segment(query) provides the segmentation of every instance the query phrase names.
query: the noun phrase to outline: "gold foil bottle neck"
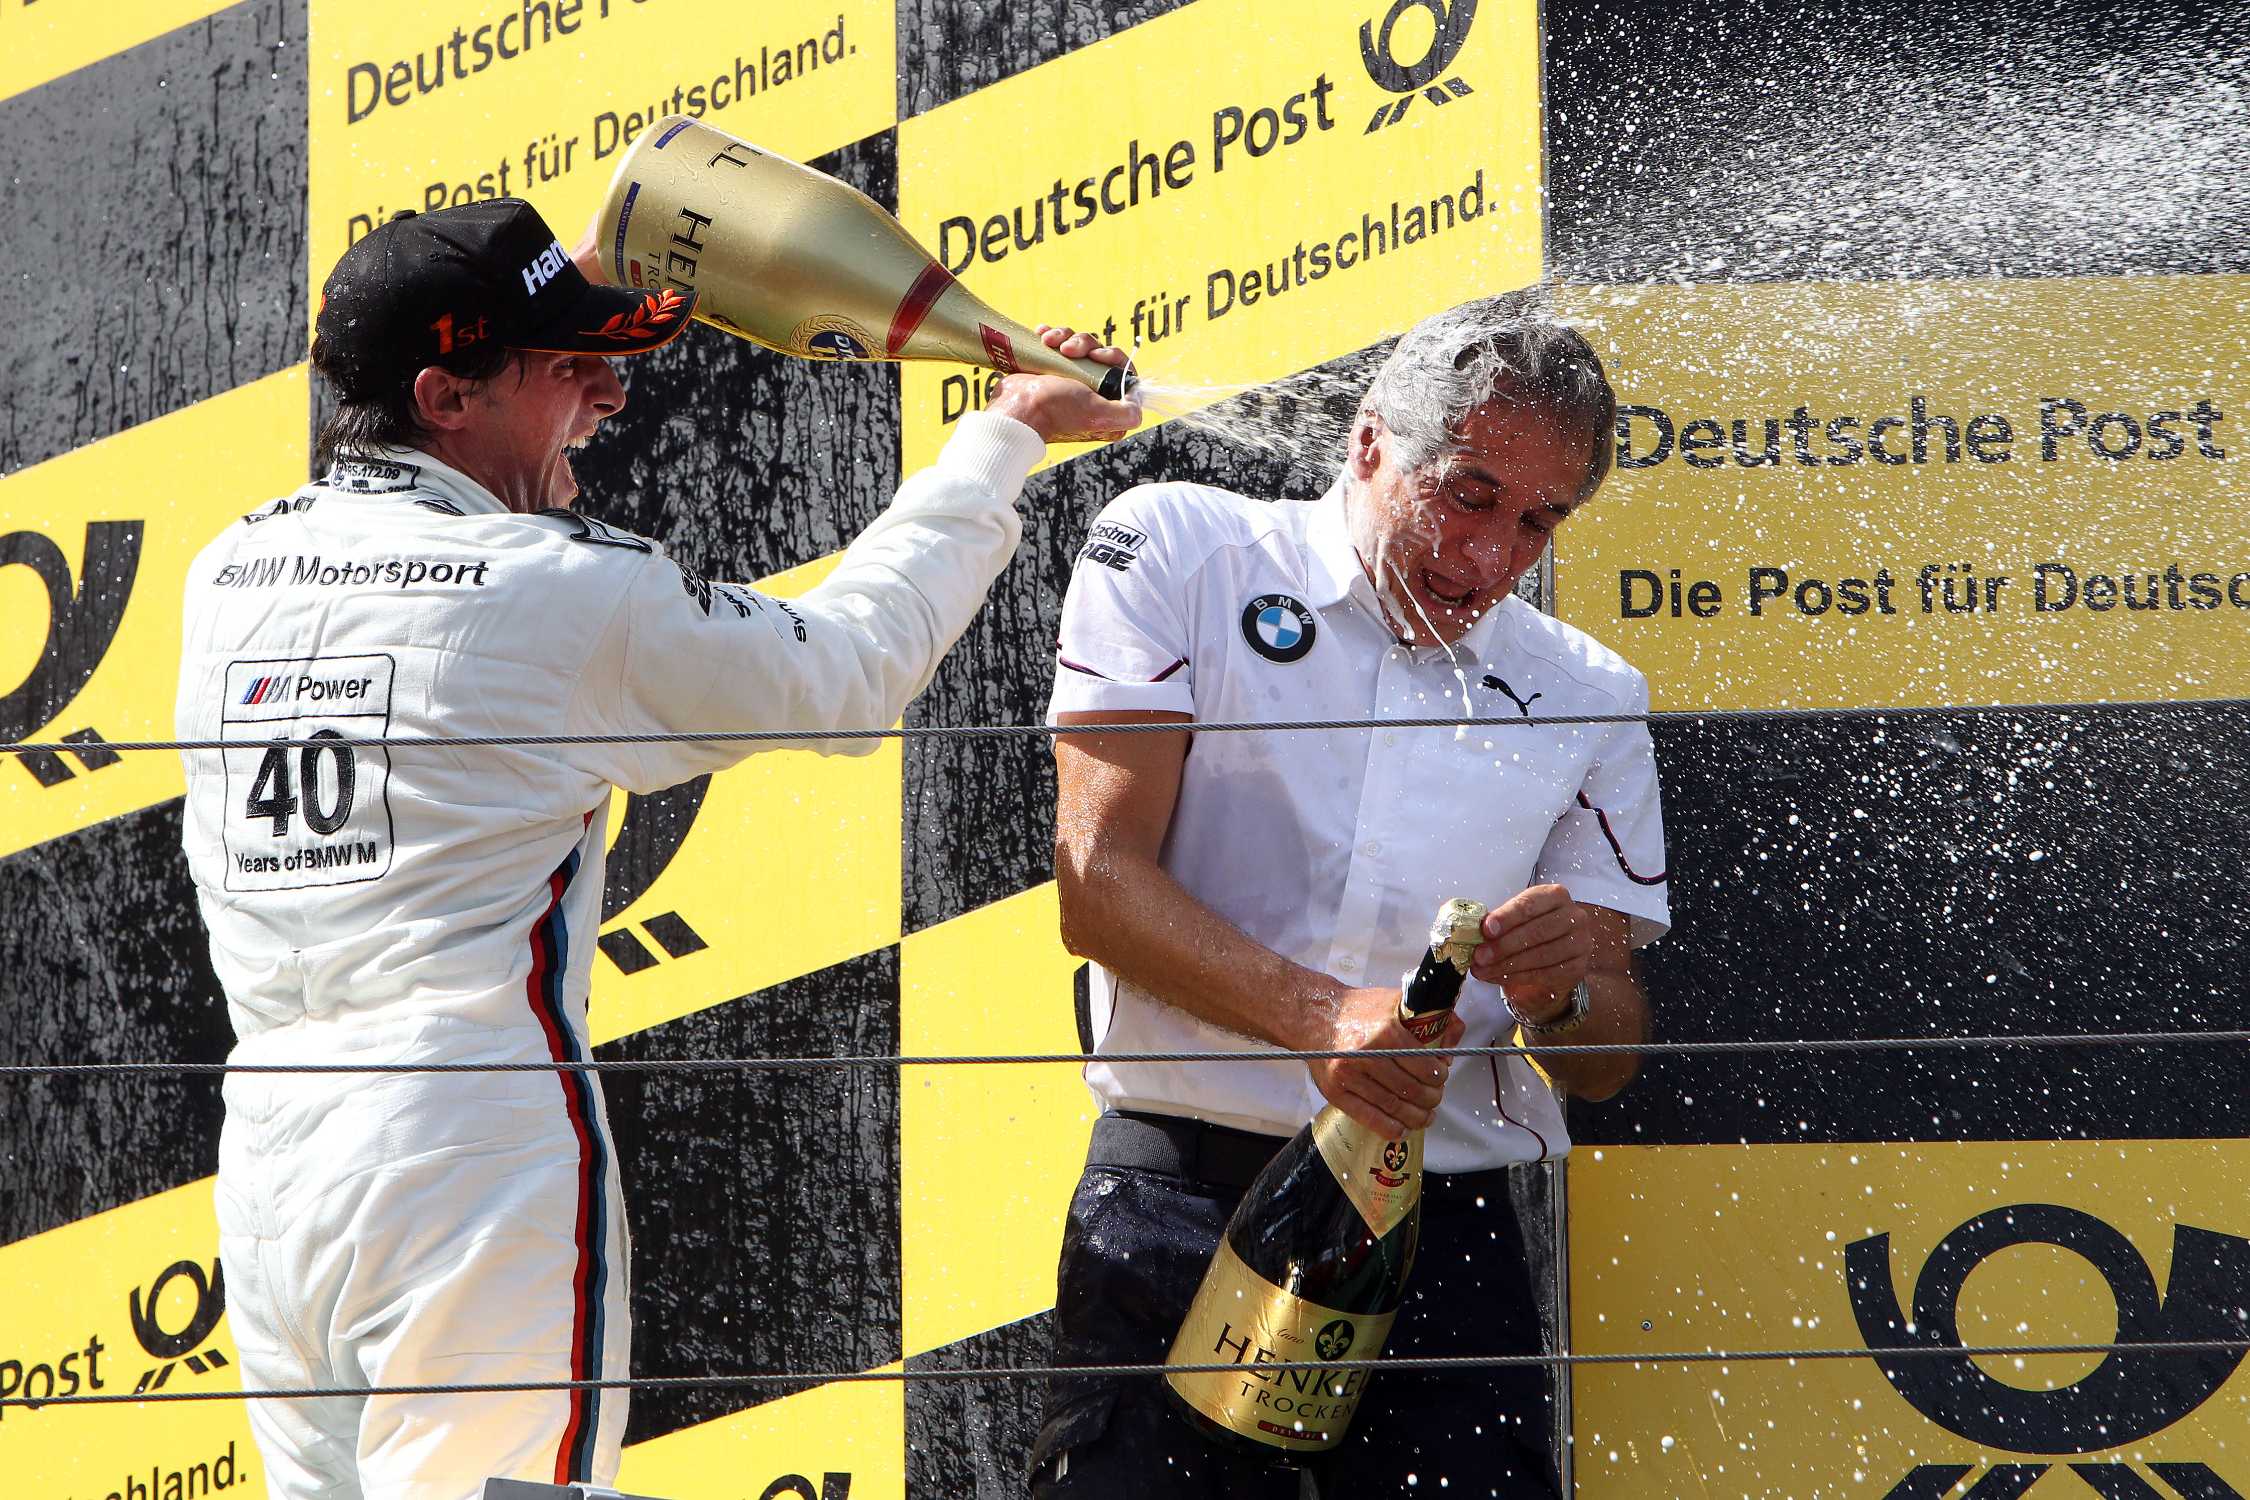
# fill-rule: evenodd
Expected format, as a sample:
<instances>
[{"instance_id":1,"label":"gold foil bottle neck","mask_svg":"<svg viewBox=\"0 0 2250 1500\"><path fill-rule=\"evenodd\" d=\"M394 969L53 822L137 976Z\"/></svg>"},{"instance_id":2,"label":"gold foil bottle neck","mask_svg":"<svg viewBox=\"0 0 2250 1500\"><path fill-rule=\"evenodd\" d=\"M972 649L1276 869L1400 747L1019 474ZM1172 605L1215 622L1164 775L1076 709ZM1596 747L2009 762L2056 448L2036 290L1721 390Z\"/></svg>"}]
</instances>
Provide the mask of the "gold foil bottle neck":
<instances>
[{"instance_id":1,"label":"gold foil bottle neck","mask_svg":"<svg viewBox=\"0 0 2250 1500\"><path fill-rule=\"evenodd\" d=\"M1450 898L1441 905L1431 928L1429 948L1465 975L1469 970L1475 948L1482 939L1481 925L1489 910L1484 904L1463 898Z\"/></svg>"},{"instance_id":2,"label":"gold foil bottle neck","mask_svg":"<svg viewBox=\"0 0 2250 1500\"><path fill-rule=\"evenodd\" d=\"M1340 1186L1375 1236L1385 1236L1411 1213L1420 1196L1424 1133L1417 1129L1387 1140L1379 1138L1332 1105L1323 1107L1310 1126L1315 1145ZM1452 897L1440 905L1432 925L1427 955L1417 970L1427 982L1433 973L1449 998L1444 1007L1409 1013L1405 1008L1417 975L1410 973L1402 984L1400 1022L1425 1045L1435 1045L1450 1017L1450 993L1458 988L1459 980L1445 974L1443 965L1467 975L1488 909L1481 902Z\"/></svg>"}]
</instances>

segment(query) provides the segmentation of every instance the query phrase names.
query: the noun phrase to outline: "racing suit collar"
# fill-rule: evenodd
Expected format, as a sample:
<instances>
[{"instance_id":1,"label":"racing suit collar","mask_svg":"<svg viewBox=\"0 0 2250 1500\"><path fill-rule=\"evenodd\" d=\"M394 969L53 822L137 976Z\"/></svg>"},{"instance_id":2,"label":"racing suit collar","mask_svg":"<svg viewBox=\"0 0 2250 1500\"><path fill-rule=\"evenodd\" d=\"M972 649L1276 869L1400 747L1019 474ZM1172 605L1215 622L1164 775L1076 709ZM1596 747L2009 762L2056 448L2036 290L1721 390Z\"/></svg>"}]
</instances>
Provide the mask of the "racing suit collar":
<instances>
[{"instance_id":1,"label":"racing suit collar","mask_svg":"<svg viewBox=\"0 0 2250 1500\"><path fill-rule=\"evenodd\" d=\"M421 450L404 447L387 447L339 453L321 483L332 490L355 495L410 494L415 498L443 500L464 514L506 514L508 508L482 484Z\"/></svg>"}]
</instances>

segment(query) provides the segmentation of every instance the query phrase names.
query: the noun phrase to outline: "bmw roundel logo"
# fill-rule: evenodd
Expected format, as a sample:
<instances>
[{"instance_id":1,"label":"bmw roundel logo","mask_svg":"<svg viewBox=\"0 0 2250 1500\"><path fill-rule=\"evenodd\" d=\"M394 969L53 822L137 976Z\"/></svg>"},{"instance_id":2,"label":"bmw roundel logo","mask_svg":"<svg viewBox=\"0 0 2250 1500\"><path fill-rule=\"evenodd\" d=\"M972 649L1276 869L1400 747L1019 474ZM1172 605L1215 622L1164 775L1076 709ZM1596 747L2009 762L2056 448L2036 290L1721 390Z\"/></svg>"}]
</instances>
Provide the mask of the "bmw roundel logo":
<instances>
[{"instance_id":1,"label":"bmw roundel logo","mask_svg":"<svg viewBox=\"0 0 2250 1500\"><path fill-rule=\"evenodd\" d=\"M1300 660L1312 649L1317 633L1316 617L1308 607L1298 600L1285 594L1264 594L1251 599L1242 616L1242 630L1247 643L1261 656L1276 663L1288 664Z\"/></svg>"}]
</instances>

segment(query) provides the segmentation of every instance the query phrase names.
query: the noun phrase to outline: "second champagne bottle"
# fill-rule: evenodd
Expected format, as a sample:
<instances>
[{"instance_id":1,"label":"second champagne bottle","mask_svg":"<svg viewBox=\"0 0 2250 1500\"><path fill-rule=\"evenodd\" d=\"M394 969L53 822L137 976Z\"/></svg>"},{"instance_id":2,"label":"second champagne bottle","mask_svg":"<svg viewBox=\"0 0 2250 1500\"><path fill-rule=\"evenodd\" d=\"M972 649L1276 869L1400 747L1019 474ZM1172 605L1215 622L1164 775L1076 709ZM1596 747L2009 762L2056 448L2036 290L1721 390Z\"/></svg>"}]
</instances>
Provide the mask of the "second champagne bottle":
<instances>
[{"instance_id":1,"label":"second champagne bottle","mask_svg":"<svg viewBox=\"0 0 2250 1500\"><path fill-rule=\"evenodd\" d=\"M1334 1448L1346 1434L1370 1378L1368 1369L1319 1369L1324 1362L1371 1360L1380 1353L1401 1302L1419 1234L1423 1132L1385 1139L1329 1105L1283 1147L1253 1182L1233 1215L1167 1358L1170 1365L1229 1364L1221 1371L1173 1371L1164 1378L1178 1406L1209 1439L1243 1456L1284 1463ZM1456 898L1440 906L1422 961L1402 982L1399 1020L1427 1046L1444 1032L1479 938L1486 907ZM1309 1366L1282 1370L1260 1368L1273 1362Z\"/></svg>"}]
</instances>

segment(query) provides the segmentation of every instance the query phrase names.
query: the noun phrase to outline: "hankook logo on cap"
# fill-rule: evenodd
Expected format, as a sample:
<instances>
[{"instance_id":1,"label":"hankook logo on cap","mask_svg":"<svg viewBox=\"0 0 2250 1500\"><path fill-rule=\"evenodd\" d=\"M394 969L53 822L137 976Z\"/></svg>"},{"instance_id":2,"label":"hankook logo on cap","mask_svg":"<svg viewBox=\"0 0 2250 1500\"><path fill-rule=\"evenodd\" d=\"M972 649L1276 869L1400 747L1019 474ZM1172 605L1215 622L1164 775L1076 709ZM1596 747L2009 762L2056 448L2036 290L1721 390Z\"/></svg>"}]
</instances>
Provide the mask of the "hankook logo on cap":
<instances>
[{"instance_id":1,"label":"hankook logo on cap","mask_svg":"<svg viewBox=\"0 0 2250 1500\"><path fill-rule=\"evenodd\" d=\"M553 278L570 260L568 253L557 240L520 270L526 295L535 295L546 287Z\"/></svg>"},{"instance_id":2,"label":"hankook logo on cap","mask_svg":"<svg viewBox=\"0 0 2250 1500\"><path fill-rule=\"evenodd\" d=\"M1276 593L1258 595L1244 609L1241 623L1245 639L1258 654L1275 663L1289 664L1300 660L1312 649L1316 636L1316 616L1306 605L1291 596Z\"/></svg>"}]
</instances>

